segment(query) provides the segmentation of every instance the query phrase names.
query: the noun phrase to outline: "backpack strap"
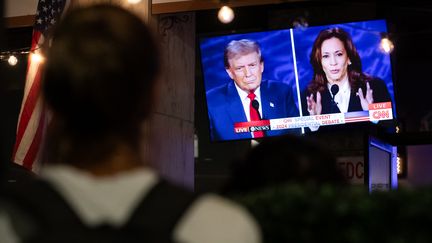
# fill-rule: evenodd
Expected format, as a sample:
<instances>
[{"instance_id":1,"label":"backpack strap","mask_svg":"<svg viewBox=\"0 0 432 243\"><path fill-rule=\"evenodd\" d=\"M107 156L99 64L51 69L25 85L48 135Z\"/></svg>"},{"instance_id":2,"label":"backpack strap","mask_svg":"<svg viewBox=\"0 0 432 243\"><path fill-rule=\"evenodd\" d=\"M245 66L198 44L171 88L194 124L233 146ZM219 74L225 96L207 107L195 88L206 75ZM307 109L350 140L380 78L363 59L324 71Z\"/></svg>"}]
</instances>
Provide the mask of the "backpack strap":
<instances>
[{"instance_id":1,"label":"backpack strap","mask_svg":"<svg viewBox=\"0 0 432 243\"><path fill-rule=\"evenodd\" d=\"M143 198L134 211L128 222L120 228L115 228L108 225L102 225L95 227L87 227L76 214L67 202L48 182L38 179L24 182L7 183L2 194L7 202L27 216L21 220L29 220L33 221L24 223L34 225L32 232L25 232L21 234L20 229L16 229L21 236L29 235L31 240L27 239L23 239L24 242L55 242L60 239L63 242L103 242L138 242L148 242L169 243L174 242L173 237L173 231L177 223L191 204L192 204L196 197L193 193L189 192L182 188L171 184L164 180L160 180ZM20 221L16 217L14 221Z\"/></svg>"},{"instance_id":2,"label":"backpack strap","mask_svg":"<svg viewBox=\"0 0 432 243\"><path fill-rule=\"evenodd\" d=\"M140 233L139 235L145 235L145 239L149 242L158 242L162 243L169 242L174 242L173 233L175 226L196 198L196 195L180 187L174 185L162 179L145 195L145 196L139 205L138 205L130 219L123 228L125 230L133 234Z\"/></svg>"},{"instance_id":3,"label":"backpack strap","mask_svg":"<svg viewBox=\"0 0 432 243\"><path fill-rule=\"evenodd\" d=\"M39 238L39 234L44 237L49 237L53 231L57 233L53 234L58 236L57 231L63 229L71 231L75 231L84 227L82 222L70 206L54 188L46 181L38 179L16 182L3 184L2 196L4 196L4 201L10 204L13 209L20 212L27 217L19 218L12 218L11 221L16 226L15 229L20 236L31 236L32 239ZM19 226L21 225L32 225L31 229L26 228L22 229ZM23 238L24 243L30 240ZM29 221L31 222L20 222L20 220ZM32 232L21 232L28 230ZM41 242L38 240L31 240L37 242Z\"/></svg>"}]
</instances>

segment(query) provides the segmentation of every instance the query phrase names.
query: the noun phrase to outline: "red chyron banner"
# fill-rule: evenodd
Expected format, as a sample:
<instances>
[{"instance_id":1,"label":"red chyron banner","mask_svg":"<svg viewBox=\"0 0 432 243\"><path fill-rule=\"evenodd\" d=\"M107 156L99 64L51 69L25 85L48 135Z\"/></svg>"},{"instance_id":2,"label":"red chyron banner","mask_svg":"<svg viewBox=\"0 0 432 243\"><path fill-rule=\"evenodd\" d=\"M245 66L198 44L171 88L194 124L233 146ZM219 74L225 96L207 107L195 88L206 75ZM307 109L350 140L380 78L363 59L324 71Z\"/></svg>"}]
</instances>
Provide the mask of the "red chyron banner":
<instances>
[{"instance_id":1,"label":"red chyron banner","mask_svg":"<svg viewBox=\"0 0 432 243\"><path fill-rule=\"evenodd\" d=\"M235 133L253 132L256 131L263 131L270 130L270 120L262 120L258 121L244 122L235 123L234 128Z\"/></svg>"}]
</instances>

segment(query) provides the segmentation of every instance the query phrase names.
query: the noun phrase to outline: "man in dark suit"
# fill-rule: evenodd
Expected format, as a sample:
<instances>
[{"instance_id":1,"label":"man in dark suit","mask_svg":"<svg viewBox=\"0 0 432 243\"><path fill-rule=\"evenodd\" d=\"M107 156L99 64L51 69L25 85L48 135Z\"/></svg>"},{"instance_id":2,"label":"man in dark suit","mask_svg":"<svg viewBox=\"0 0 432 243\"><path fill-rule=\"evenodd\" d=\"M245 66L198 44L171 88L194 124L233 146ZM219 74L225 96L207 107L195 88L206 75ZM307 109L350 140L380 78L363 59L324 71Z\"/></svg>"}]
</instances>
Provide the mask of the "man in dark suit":
<instances>
[{"instance_id":1,"label":"man in dark suit","mask_svg":"<svg viewBox=\"0 0 432 243\"><path fill-rule=\"evenodd\" d=\"M241 40L234 40L229 43L225 49L224 58L224 62L226 71L229 76L234 82L230 82L207 92L208 112L210 123L211 136L212 140L229 140L255 138L259 138L263 136L271 136L280 135L292 132L299 132L296 130L277 130L258 133L247 132L245 133L235 133L234 128L234 123L266 119L272 119L299 116L298 110L294 102L294 97L291 87L284 83L275 81L266 80L262 80L262 74L264 70L264 64L260 48L257 42L250 40L243 39Z\"/></svg>"}]
</instances>

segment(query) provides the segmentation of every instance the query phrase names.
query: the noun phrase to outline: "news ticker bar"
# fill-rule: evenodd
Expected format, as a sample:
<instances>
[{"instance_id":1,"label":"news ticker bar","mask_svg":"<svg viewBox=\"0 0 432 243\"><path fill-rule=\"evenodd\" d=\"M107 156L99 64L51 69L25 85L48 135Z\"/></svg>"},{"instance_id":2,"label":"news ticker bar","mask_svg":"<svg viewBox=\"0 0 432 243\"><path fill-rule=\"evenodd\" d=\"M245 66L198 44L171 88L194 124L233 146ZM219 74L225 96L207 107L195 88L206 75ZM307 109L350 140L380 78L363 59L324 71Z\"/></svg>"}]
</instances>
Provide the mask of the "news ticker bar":
<instances>
[{"instance_id":1,"label":"news ticker bar","mask_svg":"<svg viewBox=\"0 0 432 243\"><path fill-rule=\"evenodd\" d=\"M342 113L338 113L318 115L297 117L282 118L256 121L235 123L234 126L235 133L239 133L259 131L275 130L290 129L306 127L315 127L350 123L367 121L376 122L382 120L389 120L393 119L391 102L384 102L382 103L377 103L369 104L369 110L365 111Z\"/></svg>"}]
</instances>

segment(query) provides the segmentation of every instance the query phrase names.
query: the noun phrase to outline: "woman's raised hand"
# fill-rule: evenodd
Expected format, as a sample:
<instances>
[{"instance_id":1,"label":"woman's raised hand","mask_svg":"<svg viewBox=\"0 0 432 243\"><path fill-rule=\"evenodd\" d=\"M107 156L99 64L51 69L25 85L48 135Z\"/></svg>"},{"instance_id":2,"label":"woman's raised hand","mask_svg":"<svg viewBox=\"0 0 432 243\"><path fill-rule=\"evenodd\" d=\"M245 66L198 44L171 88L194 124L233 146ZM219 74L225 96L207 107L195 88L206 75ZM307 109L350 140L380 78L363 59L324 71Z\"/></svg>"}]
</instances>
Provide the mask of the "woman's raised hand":
<instances>
[{"instance_id":1,"label":"woman's raised hand","mask_svg":"<svg viewBox=\"0 0 432 243\"><path fill-rule=\"evenodd\" d=\"M368 106L374 102L373 97L373 91L370 87L369 82L367 82L366 85L367 90L366 91L366 95L364 96L361 88L358 89L357 96L359 96L362 108L364 111L369 110Z\"/></svg>"},{"instance_id":2,"label":"woman's raised hand","mask_svg":"<svg viewBox=\"0 0 432 243\"><path fill-rule=\"evenodd\" d=\"M307 104L307 109L309 113L309 115L320 115L322 111L321 96L320 92L317 92L316 95L316 102L314 99L314 94L309 95L311 96L306 96Z\"/></svg>"}]
</instances>

